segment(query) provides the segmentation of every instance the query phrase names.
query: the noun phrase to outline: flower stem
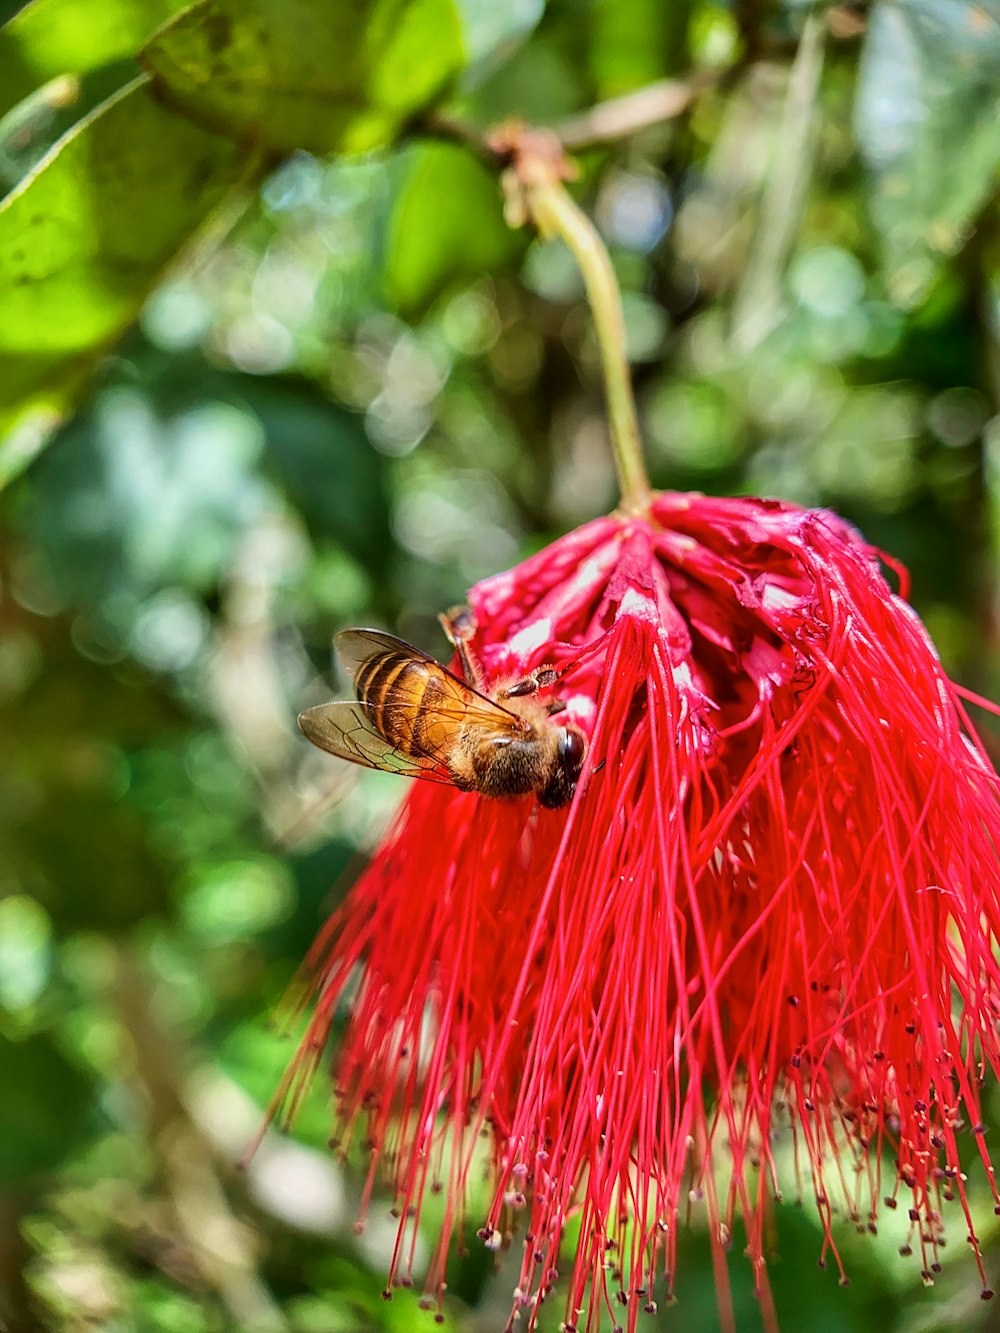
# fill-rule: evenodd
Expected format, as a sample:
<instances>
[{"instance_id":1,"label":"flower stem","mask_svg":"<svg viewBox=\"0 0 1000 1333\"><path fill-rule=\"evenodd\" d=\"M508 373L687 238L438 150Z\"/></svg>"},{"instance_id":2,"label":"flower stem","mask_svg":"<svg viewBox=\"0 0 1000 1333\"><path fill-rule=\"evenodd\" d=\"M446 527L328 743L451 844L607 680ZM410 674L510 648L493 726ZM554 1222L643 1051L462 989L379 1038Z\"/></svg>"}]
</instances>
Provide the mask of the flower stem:
<instances>
[{"instance_id":1,"label":"flower stem","mask_svg":"<svg viewBox=\"0 0 1000 1333\"><path fill-rule=\"evenodd\" d=\"M498 130L491 139L492 147L508 153L513 164L504 177L508 220L514 227L530 219L545 237L558 235L566 242L580 267L595 325L606 392L613 452L619 483L622 511L640 513L648 507L651 489L644 462L638 420L626 353L626 334L620 291L607 249L592 222L571 198L562 181L572 172L555 137L540 132L514 127Z\"/></svg>"}]
</instances>

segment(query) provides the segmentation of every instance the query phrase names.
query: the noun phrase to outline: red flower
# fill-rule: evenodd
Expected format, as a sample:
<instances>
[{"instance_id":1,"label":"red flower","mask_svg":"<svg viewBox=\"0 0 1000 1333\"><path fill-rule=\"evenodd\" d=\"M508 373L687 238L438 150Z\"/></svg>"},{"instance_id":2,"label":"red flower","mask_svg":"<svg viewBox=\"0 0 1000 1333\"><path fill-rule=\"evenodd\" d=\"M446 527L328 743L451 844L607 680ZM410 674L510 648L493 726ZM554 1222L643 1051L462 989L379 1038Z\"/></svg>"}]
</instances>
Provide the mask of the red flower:
<instances>
[{"instance_id":1,"label":"red flower","mask_svg":"<svg viewBox=\"0 0 1000 1333\"><path fill-rule=\"evenodd\" d=\"M979 1120L979 1085L997 1062L1000 807L997 778L966 725L961 703L915 613L885 584L874 552L838 517L769 501L660 494L646 518L618 516L594 521L471 591L477 651L489 678L546 664L573 665L558 688L590 742L579 789L568 810L543 811L530 798L506 803L418 782L386 842L316 945L319 999L297 1071L303 1077L320 1060L339 1006L352 995L337 1059L336 1092L344 1135L364 1119L372 1173L388 1171L402 1219L390 1280L410 1284L413 1230L405 1224L430 1192L444 1191L446 1209L426 1288L438 1295L449 1245L466 1222L464 1201L480 1130L489 1131L494 1195L478 1235L491 1247L525 1242L514 1313L531 1329L539 1298L554 1286L565 1222L575 1214L580 1234L568 1266L566 1328L595 1328L605 1308L622 1328L672 1293L679 1222L701 1211L708 1225L724 1313L729 1306L725 1258L734 1217L741 1214L766 1320L774 1324L765 1271L766 1215L780 1188L772 1150L777 1136L793 1137L822 1215L827 1251L839 1267L833 1212L865 1225L902 1201L925 1270L932 1270L948 1202L972 1225L959 1160L960 1136L973 1132L995 1198L997 1194Z\"/></svg>"}]
</instances>

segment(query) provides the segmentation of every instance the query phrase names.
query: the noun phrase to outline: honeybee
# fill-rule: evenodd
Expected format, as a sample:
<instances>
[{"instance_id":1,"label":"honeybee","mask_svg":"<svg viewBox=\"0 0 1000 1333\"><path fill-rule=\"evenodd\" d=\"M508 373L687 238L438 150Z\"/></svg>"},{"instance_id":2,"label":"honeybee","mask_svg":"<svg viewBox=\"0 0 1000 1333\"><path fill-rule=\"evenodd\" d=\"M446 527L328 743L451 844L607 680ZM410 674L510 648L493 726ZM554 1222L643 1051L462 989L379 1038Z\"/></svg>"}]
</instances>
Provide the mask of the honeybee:
<instances>
[{"instance_id":1,"label":"honeybee","mask_svg":"<svg viewBox=\"0 0 1000 1333\"><path fill-rule=\"evenodd\" d=\"M362 766L432 780L491 797L506 798L535 794L540 805L555 809L570 803L576 788L586 749L585 737L578 727L552 720L564 706L558 699L544 702L535 696L557 682L561 673L545 666L518 680L487 687L468 643L476 627L470 612L460 609L440 619L458 654L465 680L416 648L392 635L369 629L350 629L335 636L336 652L353 679L357 700L332 702L307 709L298 716L298 725L306 737L321 749Z\"/></svg>"}]
</instances>

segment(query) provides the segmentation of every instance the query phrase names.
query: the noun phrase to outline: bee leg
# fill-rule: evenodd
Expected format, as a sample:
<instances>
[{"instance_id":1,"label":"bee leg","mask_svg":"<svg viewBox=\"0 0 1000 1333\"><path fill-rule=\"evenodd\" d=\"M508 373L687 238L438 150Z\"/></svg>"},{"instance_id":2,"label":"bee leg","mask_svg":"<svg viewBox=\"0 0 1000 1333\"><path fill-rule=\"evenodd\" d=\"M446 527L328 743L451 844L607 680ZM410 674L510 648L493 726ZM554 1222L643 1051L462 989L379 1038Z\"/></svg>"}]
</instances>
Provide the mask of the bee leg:
<instances>
[{"instance_id":1,"label":"bee leg","mask_svg":"<svg viewBox=\"0 0 1000 1333\"><path fill-rule=\"evenodd\" d=\"M437 618L450 642L457 647L461 641L473 638L477 628L477 623L473 613L467 606L457 605Z\"/></svg>"},{"instance_id":2,"label":"bee leg","mask_svg":"<svg viewBox=\"0 0 1000 1333\"><path fill-rule=\"evenodd\" d=\"M503 697L522 697L533 694L554 684L560 678L560 674L556 669L549 667L540 667L512 685L503 692Z\"/></svg>"},{"instance_id":3,"label":"bee leg","mask_svg":"<svg viewBox=\"0 0 1000 1333\"><path fill-rule=\"evenodd\" d=\"M509 688L498 693L497 698L516 698L528 696L537 692L538 687L533 677L529 676L513 683Z\"/></svg>"},{"instance_id":4,"label":"bee leg","mask_svg":"<svg viewBox=\"0 0 1000 1333\"><path fill-rule=\"evenodd\" d=\"M567 704L565 700L561 699L554 699L546 705L546 712L550 717L566 710Z\"/></svg>"},{"instance_id":5,"label":"bee leg","mask_svg":"<svg viewBox=\"0 0 1000 1333\"><path fill-rule=\"evenodd\" d=\"M457 606L442 614L438 618L446 636L458 653L464 678L476 688L483 689L483 674L473 655L470 642L476 631L477 625L474 614L467 607Z\"/></svg>"}]
</instances>

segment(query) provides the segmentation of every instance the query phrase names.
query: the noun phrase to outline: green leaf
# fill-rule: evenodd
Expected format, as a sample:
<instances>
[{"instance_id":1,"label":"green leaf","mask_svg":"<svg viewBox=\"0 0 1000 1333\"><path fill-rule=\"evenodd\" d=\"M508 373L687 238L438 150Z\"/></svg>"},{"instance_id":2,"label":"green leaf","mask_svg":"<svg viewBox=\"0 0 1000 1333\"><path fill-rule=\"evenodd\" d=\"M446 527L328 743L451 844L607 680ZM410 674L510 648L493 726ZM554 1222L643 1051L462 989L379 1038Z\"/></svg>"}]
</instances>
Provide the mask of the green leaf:
<instances>
[{"instance_id":1,"label":"green leaf","mask_svg":"<svg viewBox=\"0 0 1000 1333\"><path fill-rule=\"evenodd\" d=\"M27 468L35 457L46 445L65 418L72 393L73 383L60 386L53 385L49 392L5 412L0 410L0 491Z\"/></svg>"},{"instance_id":2,"label":"green leaf","mask_svg":"<svg viewBox=\"0 0 1000 1333\"><path fill-rule=\"evenodd\" d=\"M384 278L387 295L404 316L415 317L449 286L504 265L523 249L524 239L505 225L498 180L464 149L451 144L421 143L407 151L408 170L397 197L390 224Z\"/></svg>"},{"instance_id":3,"label":"green leaf","mask_svg":"<svg viewBox=\"0 0 1000 1333\"><path fill-rule=\"evenodd\" d=\"M590 26L590 64L599 98L617 96L674 73L689 59L686 52L686 34L693 6L691 0L676 0L667 6L659 0L634 0L626 5L620 0L592 0Z\"/></svg>"},{"instance_id":4,"label":"green leaf","mask_svg":"<svg viewBox=\"0 0 1000 1333\"><path fill-rule=\"evenodd\" d=\"M245 156L234 145L162 109L153 98L144 78L107 101L60 140L33 173L0 204L0 439L13 433L13 444L0 448L0 478L23 460L25 446L17 431L26 417L56 417L107 347L133 319L160 272L245 170Z\"/></svg>"},{"instance_id":5,"label":"green leaf","mask_svg":"<svg viewBox=\"0 0 1000 1333\"><path fill-rule=\"evenodd\" d=\"M189 114L221 131L281 153L301 148L318 153L366 151L391 141L409 117L431 102L465 65L461 28L453 0L343 0L325 5L317 0L202 0L156 35L141 55L168 100Z\"/></svg>"},{"instance_id":6,"label":"green leaf","mask_svg":"<svg viewBox=\"0 0 1000 1333\"><path fill-rule=\"evenodd\" d=\"M1000 154L1000 122L995 95L1000 83L1000 0L881 0L872 9L861 65L855 112L856 135L870 174L870 212L881 239L887 284L898 305L915 305L925 294L942 260L960 250L975 215L995 187Z\"/></svg>"},{"instance_id":7,"label":"green leaf","mask_svg":"<svg viewBox=\"0 0 1000 1333\"><path fill-rule=\"evenodd\" d=\"M63 75L81 75L115 61L133 56L155 31L183 7L183 0L102 0L96 5L81 4L79 0L33 0L0 29L0 116L48 81Z\"/></svg>"}]
</instances>

